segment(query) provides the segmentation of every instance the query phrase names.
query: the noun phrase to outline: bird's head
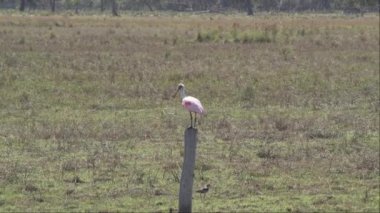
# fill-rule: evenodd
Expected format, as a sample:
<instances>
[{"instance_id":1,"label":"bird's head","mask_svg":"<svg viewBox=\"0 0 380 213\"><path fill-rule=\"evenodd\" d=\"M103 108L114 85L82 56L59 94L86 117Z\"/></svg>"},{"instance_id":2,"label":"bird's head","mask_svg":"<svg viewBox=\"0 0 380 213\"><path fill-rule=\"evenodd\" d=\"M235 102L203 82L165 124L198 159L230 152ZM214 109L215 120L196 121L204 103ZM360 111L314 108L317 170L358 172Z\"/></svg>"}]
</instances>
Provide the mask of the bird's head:
<instances>
[{"instance_id":1,"label":"bird's head","mask_svg":"<svg viewBox=\"0 0 380 213\"><path fill-rule=\"evenodd\" d=\"M177 87L177 89L175 93L174 93L172 97L174 98L178 92L183 90L185 87L183 83L179 83Z\"/></svg>"},{"instance_id":2,"label":"bird's head","mask_svg":"<svg viewBox=\"0 0 380 213\"><path fill-rule=\"evenodd\" d=\"M209 188L211 187L211 184L207 184L206 187Z\"/></svg>"},{"instance_id":3,"label":"bird's head","mask_svg":"<svg viewBox=\"0 0 380 213\"><path fill-rule=\"evenodd\" d=\"M183 83L179 83L177 89L177 91L184 88L185 87Z\"/></svg>"}]
</instances>

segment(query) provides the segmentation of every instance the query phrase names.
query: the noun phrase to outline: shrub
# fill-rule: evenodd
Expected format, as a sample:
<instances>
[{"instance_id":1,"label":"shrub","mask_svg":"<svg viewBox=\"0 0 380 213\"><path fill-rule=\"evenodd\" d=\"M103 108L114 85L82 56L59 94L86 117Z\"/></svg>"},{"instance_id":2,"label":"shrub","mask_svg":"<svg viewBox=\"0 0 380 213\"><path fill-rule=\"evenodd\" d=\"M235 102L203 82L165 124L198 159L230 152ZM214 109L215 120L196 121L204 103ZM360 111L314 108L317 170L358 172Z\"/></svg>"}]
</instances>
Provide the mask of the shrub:
<instances>
[{"instance_id":1,"label":"shrub","mask_svg":"<svg viewBox=\"0 0 380 213\"><path fill-rule=\"evenodd\" d=\"M234 28L230 33L224 34L219 31L202 32L198 32L196 41L201 42L206 42L231 41L235 43L255 43L253 42L262 43L269 43L275 41L275 34L276 36L278 32L272 33L268 31L255 31L251 30L245 31L238 31Z\"/></svg>"},{"instance_id":2,"label":"shrub","mask_svg":"<svg viewBox=\"0 0 380 213\"><path fill-rule=\"evenodd\" d=\"M197 37L196 41L197 40L199 42L213 42L211 41L215 42L219 40L219 38L223 38L221 37L219 32L215 30L215 31L204 32L202 33L203 32L198 32Z\"/></svg>"}]
</instances>

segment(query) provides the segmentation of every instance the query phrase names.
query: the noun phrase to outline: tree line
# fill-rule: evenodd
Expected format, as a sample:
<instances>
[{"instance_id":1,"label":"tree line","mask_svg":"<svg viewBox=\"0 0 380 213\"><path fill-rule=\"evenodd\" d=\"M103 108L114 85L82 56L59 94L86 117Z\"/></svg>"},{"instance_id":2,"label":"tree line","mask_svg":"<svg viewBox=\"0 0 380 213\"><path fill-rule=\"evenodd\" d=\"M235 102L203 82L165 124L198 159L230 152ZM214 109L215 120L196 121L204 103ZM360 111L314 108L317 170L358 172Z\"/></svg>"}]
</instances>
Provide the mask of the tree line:
<instances>
[{"instance_id":1,"label":"tree line","mask_svg":"<svg viewBox=\"0 0 380 213\"><path fill-rule=\"evenodd\" d=\"M354 13L359 12L379 12L380 0L0 0L0 9L17 9L21 11L38 9L41 10L49 10L53 12L65 10L73 10L77 13L83 10L99 10L103 12L109 9L113 15L117 16L120 10L145 10L154 11L158 10L187 11L218 12L233 10L245 11L249 15L254 15L255 12L262 11L302 12L303 11L332 11L341 10Z\"/></svg>"}]
</instances>

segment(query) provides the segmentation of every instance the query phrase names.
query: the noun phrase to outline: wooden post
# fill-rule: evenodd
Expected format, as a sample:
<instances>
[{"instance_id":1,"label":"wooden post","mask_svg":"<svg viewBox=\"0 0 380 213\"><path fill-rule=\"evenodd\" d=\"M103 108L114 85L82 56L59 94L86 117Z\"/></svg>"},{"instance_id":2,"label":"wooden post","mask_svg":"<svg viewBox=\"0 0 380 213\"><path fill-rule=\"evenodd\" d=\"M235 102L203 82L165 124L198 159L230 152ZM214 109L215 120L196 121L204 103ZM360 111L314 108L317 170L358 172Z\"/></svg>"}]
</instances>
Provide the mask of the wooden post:
<instances>
[{"instance_id":1,"label":"wooden post","mask_svg":"<svg viewBox=\"0 0 380 213\"><path fill-rule=\"evenodd\" d=\"M196 154L197 133L197 129L190 127L185 130L184 141L184 158L181 177L180 183L179 198L179 213L186 212L191 212L192 206L192 197L193 181L195 164Z\"/></svg>"}]
</instances>

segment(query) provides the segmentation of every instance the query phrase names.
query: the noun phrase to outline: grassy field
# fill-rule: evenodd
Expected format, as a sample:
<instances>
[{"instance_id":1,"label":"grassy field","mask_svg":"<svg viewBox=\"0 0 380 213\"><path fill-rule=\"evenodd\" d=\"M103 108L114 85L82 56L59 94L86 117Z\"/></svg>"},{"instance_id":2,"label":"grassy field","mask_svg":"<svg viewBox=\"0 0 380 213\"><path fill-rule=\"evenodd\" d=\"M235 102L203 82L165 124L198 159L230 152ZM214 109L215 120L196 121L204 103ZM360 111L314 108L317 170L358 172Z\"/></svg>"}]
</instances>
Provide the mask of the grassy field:
<instances>
[{"instance_id":1,"label":"grassy field","mask_svg":"<svg viewBox=\"0 0 380 213\"><path fill-rule=\"evenodd\" d=\"M179 82L185 83L189 94L199 98L208 112L199 125L199 140L194 184L197 188L207 183L213 187L204 200L194 193L193 211L263 211L297 212L322 211L379 212L379 16L369 14L362 17L350 17L337 14L279 15L258 14L254 17L235 15L214 15L164 14L126 15L116 18L106 16L30 15L3 13L0 17L0 212L17 211L92 211L97 212L120 211L167 211L178 206L177 201L183 151L183 133L189 122L189 114L181 107L179 98L170 98Z\"/></svg>"}]
</instances>

